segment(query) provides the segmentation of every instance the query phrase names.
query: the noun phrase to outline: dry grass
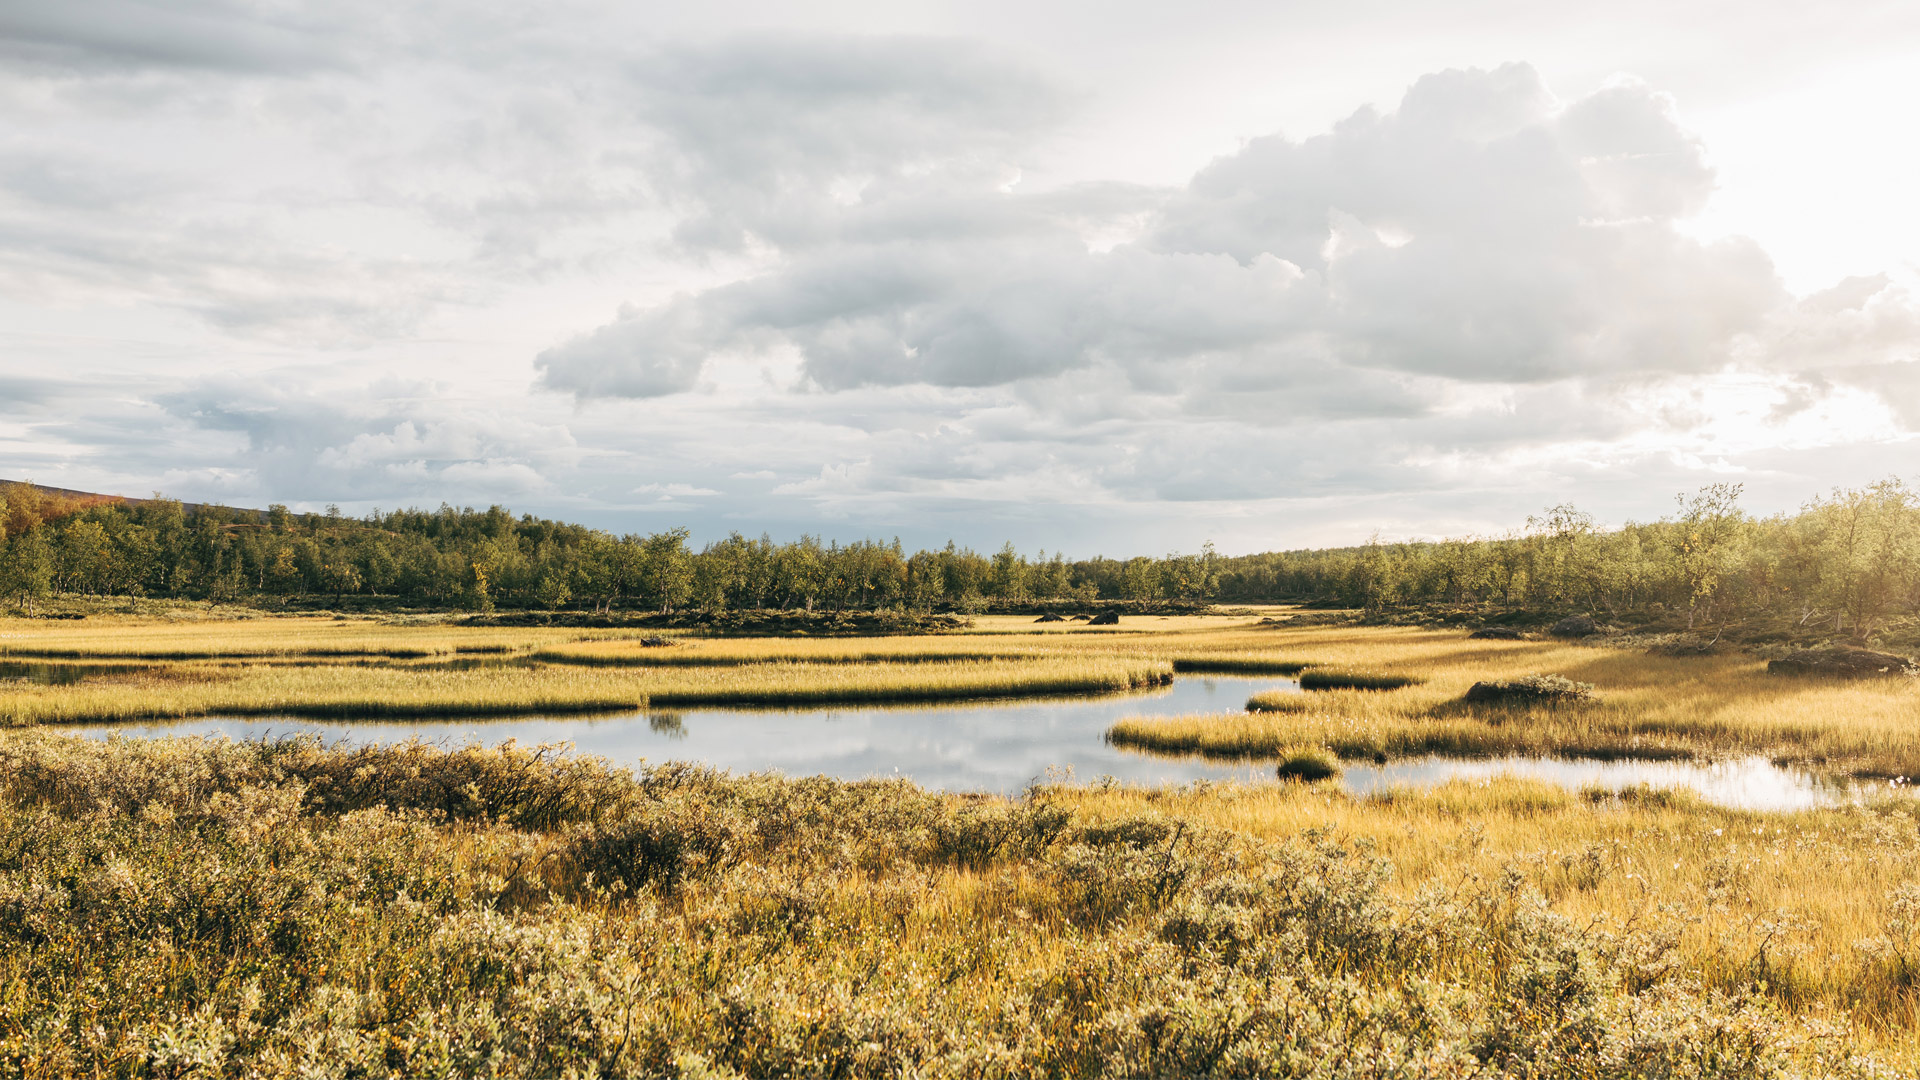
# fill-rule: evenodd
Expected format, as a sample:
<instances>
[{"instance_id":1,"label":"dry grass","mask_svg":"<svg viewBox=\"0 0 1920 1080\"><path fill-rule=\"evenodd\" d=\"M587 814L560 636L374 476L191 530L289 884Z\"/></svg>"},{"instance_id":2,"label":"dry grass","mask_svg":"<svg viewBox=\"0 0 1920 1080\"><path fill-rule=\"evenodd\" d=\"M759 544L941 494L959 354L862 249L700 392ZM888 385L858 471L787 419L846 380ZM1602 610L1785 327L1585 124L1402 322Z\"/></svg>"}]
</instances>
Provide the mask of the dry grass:
<instances>
[{"instance_id":1,"label":"dry grass","mask_svg":"<svg viewBox=\"0 0 1920 1080\"><path fill-rule=\"evenodd\" d=\"M1765 753L1784 761L1817 765L1865 776L1920 776L1920 683L1899 679L1848 682L1785 678L1766 674L1764 660L1741 655L1671 658L1558 642L1470 641L1463 633L1392 628L1342 628L1268 632L1277 652L1317 655L1330 665L1360 667L1420 679L1422 684L1388 692L1348 691L1264 695L1250 702L1251 715L1128 719L1113 729L1116 741L1164 752L1187 751L1230 757L1263 756L1300 744L1325 745L1346 756L1446 753L1480 756L1525 752L1612 757ZM1516 678L1544 671L1595 685L1597 701L1557 706L1512 707L1467 705L1460 700L1477 680Z\"/></svg>"},{"instance_id":2,"label":"dry grass","mask_svg":"<svg viewBox=\"0 0 1920 1080\"><path fill-rule=\"evenodd\" d=\"M19 620L0 621L0 657L158 659L376 656L397 658L512 653L546 645L602 637L637 636L637 632L568 629L472 627L291 616L239 619L190 621L147 618L95 618L80 622L43 622Z\"/></svg>"},{"instance_id":3,"label":"dry grass","mask_svg":"<svg viewBox=\"0 0 1920 1080\"><path fill-rule=\"evenodd\" d=\"M64 686L17 684L0 688L0 724L106 722L213 715L374 716L489 716L591 711L624 711L651 705L738 704L783 705L838 702L917 701L1122 691L1163 682L1171 676L1170 664L1129 658L1057 657L1020 661L959 661L905 665L763 663L716 668L615 668L535 665L446 670L342 664L174 663L149 673Z\"/></svg>"},{"instance_id":4,"label":"dry grass","mask_svg":"<svg viewBox=\"0 0 1920 1080\"><path fill-rule=\"evenodd\" d=\"M1747 812L1712 806L1680 792L1628 792L1622 797L1598 798L1533 781L1503 779L1363 798L1326 786L1215 787L1165 791L1079 788L1058 791L1062 804L1096 818L1119 818L1151 808L1252 837L1276 840L1314 828L1376 845L1394 864L1391 893L1408 901L1425 892L1456 893L1512 875L1540 889L1561 917L1612 929L1658 926L1677 943L1678 972L1730 993L1763 982L1768 993L1796 1010L1853 1017L1878 1041L1907 1055L1919 1050L1920 1010L1910 980L1920 960L1915 866L1920 864L1920 809L1908 798L1871 806L1780 814Z\"/></svg>"},{"instance_id":5,"label":"dry grass","mask_svg":"<svg viewBox=\"0 0 1920 1080\"><path fill-rule=\"evenodd\" d=\"M1504 782L1367 801L1316 788L1046 789L1021 802L929 794L905 783L736 778L672 767L635 775L513 748L329 748L184 739L104 743L17 731L0 735L0 912L0 1066L29 1075L1130 1076L1371 1076L1634 1080L1647 1076L1878 1079L1914 1065L1912 873L1920 843L1914 817L1888 807L1776 817L1728 813L1674 798L1592 802L1556 789Z\"/></svg>"}]
</instances>

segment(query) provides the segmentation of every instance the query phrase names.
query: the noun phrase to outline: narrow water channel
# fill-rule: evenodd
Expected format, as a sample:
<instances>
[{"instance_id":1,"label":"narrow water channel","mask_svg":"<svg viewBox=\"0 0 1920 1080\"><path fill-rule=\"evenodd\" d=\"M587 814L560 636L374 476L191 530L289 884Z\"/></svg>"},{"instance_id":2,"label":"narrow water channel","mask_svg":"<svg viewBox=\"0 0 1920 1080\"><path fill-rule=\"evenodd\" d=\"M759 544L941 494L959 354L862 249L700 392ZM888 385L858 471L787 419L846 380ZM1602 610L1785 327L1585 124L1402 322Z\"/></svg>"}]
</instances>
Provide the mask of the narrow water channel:
<instances>
[{"instance_id":1,"label":"narrow water channel","mask_svg":"<svg viewBox=\"0 0 1920 1080\"><path fill-rule=\"evenodd\" d=\"M1109 746L1104 732L1120 718L1145 714L1238 713L1253 693L1298 687L1295 681L1271 677L1186 676L1151 692L1124 695L891 706L850 706L785 709L697 708L595 717L532 717L519 719L325 722L294 718L197 719L175 723L84 727L78 735L145 737L193 734L259 740L310 731L328 742L381 743L417 738L436 743L571 743L577 751L624 764L693 761L737 772L776 770L795 776L821 774L846 779L900 775L932 789L1013 793L1054 774L1086 782L1109 776L1128 784L1163 785L1205 780L1273 783L1272 764L1156 756ZM1913 791L1911 787L1831 779L1756 757L1718 762L1597 761L1515 757L1482 760L1430 757L1379 764L1348 762L1336 783L1355 794L1379 794L1395 788L1425 789L1456 780L1475 782L1513 774L1576 789L1617 790L1639 786L1689 789L1715 804L1762 810L1792 810Z\"/></svg>"}]
</instances>

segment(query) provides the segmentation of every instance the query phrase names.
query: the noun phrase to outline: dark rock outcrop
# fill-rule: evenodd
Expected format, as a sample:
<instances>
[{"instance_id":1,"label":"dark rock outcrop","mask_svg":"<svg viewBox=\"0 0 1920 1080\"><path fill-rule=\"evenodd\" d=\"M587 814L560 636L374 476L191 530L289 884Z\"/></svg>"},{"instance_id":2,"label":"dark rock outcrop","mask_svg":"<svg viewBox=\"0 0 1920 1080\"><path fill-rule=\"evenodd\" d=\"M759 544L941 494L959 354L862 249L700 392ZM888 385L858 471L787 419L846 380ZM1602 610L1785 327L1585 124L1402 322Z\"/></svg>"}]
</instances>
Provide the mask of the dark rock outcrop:
<instances>
[{"instance_id":1,"label":"dark rock outcrop","mask_svg":"<svg viewBox=\"0 0 1920 1080\"><path fill-rule=\"evenodd\" d=\"M1095 615L1087 621L1089 626L1104 625L1118 625L1120 615L1116 612L1108 611Z\"/></svg>"},{"instance_id":2,"label":"dark rock outcrop","mask_svg":"<svg viewBox=\"0 0 1920 1080\"><path fill-rule=\"evenodd\" d=\"M1769 662L1767 669L1770 674L1813 675L1846 678L1909 676L1920 674L1920 668L1907 658L1893 654L1852 647L1831 647L1818 649L1801 650Z\"/></svg>"},{"instance_id":3,"label":"dark rock outcrop","mask_svg":"<svg viewBox=\"0 0 1920 1080\"><path fill-rule=\"evenodd\" d=\"M1548 631L1551 636L1563 638L1582 638L1592 636L1600 632L1598 624L1589 616L1583 614L1569 616L1554 623Z\"/></svg>"},{"instance_id":4,"label":"dark rock outcrop","mask_svg":"<svg viewBox=\"0 0 1920 1080\"><path fill-rule=\"evenodd\" d=\"M1522 640L1524 635L1519 629L1507 626L1485 626L1474 631L1469 637L1473 639L1502 640Z\"/></svg>"},{"instance_id":5,"label":"dark rock outcrop","mask_svg":"<svg viewBox=\"0 0 1920 1080\"><path fill-rule=\"evenodd\" d=\"M1062 616L1055 613L1047 613L1034 620L1037 623L1054 623L1068 621Z\"/></svg>"}]
</instances>

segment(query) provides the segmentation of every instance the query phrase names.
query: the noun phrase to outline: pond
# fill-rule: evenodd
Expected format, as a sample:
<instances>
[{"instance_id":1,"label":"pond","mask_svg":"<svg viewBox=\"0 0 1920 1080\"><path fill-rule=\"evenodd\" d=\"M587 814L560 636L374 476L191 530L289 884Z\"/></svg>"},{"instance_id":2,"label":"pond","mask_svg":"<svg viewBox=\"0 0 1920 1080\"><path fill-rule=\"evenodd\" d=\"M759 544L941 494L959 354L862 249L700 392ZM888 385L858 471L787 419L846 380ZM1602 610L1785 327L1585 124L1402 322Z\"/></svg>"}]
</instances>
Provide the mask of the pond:
<instances>
[{"instance_id":1,"label":"pond","mask_svg":"<svg viewBox=\"0 0 1920 1080\"><path fill-rule=\"evenodd\" d=\"M329 741L388 742L418 737L428 741L497 743L512 738L524 744L571 742L578 752L601 756L618 763L696 761L738 772L779 770L791 776L822 774L845 779L900 775L934 789L1016 793L1055 770L1071 769L1073 778L1087 782L1108 774L1125 783L1159 785L1204 780L1272 781L1271 765L1146 756L1107 745L1104 732L1119 718L1143 714L1240 712L1251 694L1298 686L1291 679L1187 676L1149 692L1091 697L977 701L934 705L821 707L796 709L692 708L597 717L544 717L494 721L325 722L293 718L199 719L168 724L103 726L80 729L84 734L146 737L202 733L248 739L310 731Z\"/></svg>"},{"instance_id":2,"label":"pond","mask_svg":"<svg viewBox=\"0 0 1920 1080\"><path fill-rule=\"evenodd\" d=\"M1838 778L1776 764L1762 756L1700 762L1536 758L1515 756L1486 759L1468 759L1434 756L1399 760L1379 765L1347 764L1338 782L1349 791L1362 795L1378 794L1396 788L1426 789L1452 781L1483 781L1506 775L1546 781L1572 790L1595 788L1613 791L1644 785L1658 789L1687 788L1707 801L1740 810L1787 811L1857 802L1881 795L1910 795L1914 789L1905 783Z\"/></svg>"},{"instance_id":3,"label":"pond","mask_svg":"<svg viewBox=\"0 0 1920 1080\"><path fill-rule=\"evenodd\" d=\"M1168 686L1144 693L1090 697L978 701L930 705L817 707L790 709L696 708L594 717L531 717L523 719L323 722L294 718L201 719L163 724L101 726L76 729L83 735L149 737L196 734L252 739L312 731L327 741L394 742L416 737L436 743L572 743L577 751L625 764L696 761L736 772L775 770L794 776L821 774L846 779L901 775L931 789L1009 793L1067 771L1079 782L1109 776L1128 784L1167 785L1198 780L1275 783L1271 764L1149 755L1108 745L1104 733L1117 719L1144 714L1237 713L1255 692L1299 688L1296 681L1271 677L1181 676ZM1397 787L1427 788L1455 780L1484 781L1504 774L1532 778L1569 788L1688 788L1716 804L1758 810L1788 810L1855 801L1878 794L1911 792L1909 786L1839 780L1754 757L1718 762L1616 761L1515 757L1484 759L1428 757L1379 764L1348 762L1336 783L1354 794L1378 794Z\"/></svg>"}]
</instances>

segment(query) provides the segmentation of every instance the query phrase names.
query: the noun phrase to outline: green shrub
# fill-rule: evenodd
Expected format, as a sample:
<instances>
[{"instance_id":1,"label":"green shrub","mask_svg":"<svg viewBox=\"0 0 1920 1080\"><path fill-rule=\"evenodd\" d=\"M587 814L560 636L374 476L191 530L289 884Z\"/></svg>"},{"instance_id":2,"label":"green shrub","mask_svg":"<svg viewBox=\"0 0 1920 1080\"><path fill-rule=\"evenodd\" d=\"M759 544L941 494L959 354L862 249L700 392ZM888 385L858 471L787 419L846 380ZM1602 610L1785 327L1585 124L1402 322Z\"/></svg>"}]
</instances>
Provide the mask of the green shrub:
<instances>
[{"instance_id":1,"label":"green shrub","mask_svg":"<svg viewBox=\"0 0 1920 1080\"><path fill-rule=\"evenodd\" d=\"M1338 776L1341 771L1338 757L1325 747L1296 747L1283 750L1279 753L1275 776L1282 780L1317 781Z\"/></svg>"},{"instance_id":2,"label":"green shrub","mask_svg":"<svg viewBox=\"0 0 1920 1080\"><path fill-rule=\"evenodd\" d=\"M1575 682L1562 676L1534 674L1511 680L1475 682L1462 699L1470 703L1528 705L1533 704L1558 704L1591 701L1594 697L1592 684Z\"/></svg>"}]
</instances>

